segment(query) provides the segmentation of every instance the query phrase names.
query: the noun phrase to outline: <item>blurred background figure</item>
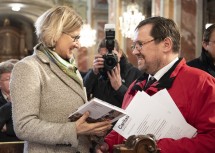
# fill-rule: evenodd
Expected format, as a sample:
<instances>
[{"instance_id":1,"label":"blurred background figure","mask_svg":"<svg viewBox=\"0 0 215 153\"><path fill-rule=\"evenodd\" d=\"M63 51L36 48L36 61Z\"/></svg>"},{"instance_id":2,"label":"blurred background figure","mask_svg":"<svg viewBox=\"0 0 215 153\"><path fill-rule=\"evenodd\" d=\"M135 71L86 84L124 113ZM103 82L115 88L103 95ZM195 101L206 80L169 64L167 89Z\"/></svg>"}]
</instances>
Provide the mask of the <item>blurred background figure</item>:
<instances>
[{"instance_id":1,"label":"blurred background figure","mask_svg":"<svg viewBox=\"0 0 215 153\"><path fill-rule=\"evenodd\" d=\"M12 60L5 61L0 63L0 131L0 142L16 141L19 140L16 136L13 128L12 117L12 105L10 96L10 92L9 85L11 73L15 63L20 60L14 59Z\"/></svg>"},{"instance_id":2,"label":"blurred background figure","mask_svg":"<svg viewBox=\"0 0 215 153\"><path fill-rule=\"evenodd\" d=\"M78 69L82 77L82 78L86 75L89 70L88 61L88 49L85 47L80 47L78 50L76 58L77 64Z\"/></svg>"},{"instance_id":3,"label":"blurred background figure","mask_svg":"<svg viewBox=\"0 0 215 153\"><path fill-rule=\"evenodd\" d=\"M121 107L123 99L124 96L130 84L141 75L141 72L129 62L126 56L120 48L117 40L116 39L114 45L114 49L111 54L115 54L115 56L118 61L117 65L111 70L109 72L103 71L100 70L104 70L104 60L103 55L107 55L108 51L106 47L106 39L103 39L98 45L97 49L98 53L94 58L93 64L93 68L87 73L83 79L87 92L88 100L94 97L98 98L109 103L118 107ZM96 145L96 142L92 141L92 146L93 144L92 151Z\"/></svg>"},{"instance_id":4,"label":"blurred background figure","mask_svg":"<svg viewBox=\"0 0 215 153\"><path fill-rule=\"evenodd\" d=\"M86 88L88 96L88 99L95 97L105 101L119 107L121 107L123 99L129 85L141 75L141 73L138 69L128 62L126 55L123 52L120 48L118 43L115 39L114 50L111 52L114 53L117 57L115 58L118 58L118 62L116 66L105 74L101 73L101 71L100 70L104 68L104 60L103 55L107 54L109 52L106 48L106 43L104 38L98 45L98 50L97 48L98 53L95 57L92 70L89 71L86 75L84 79L84 84Z\"/></svg>"},{"instance_id":5,"label":"blurred background figure","mask_svg":"<svg viewBox=\"0 0 215 153\"><path fill-rule=\"evenodd\" d=\"M18 59L11 59L7 60L7 61L12 63L15 64L20 60Z\"/></svg>"},{"instance_id":6,"label":"blurred background figure","mask_svg":"<svg viewBox=\"0 0 215 153\"><path fill-rule=\"evenodd\" d=\"M214 77L215 77L215 24L213 24L210 26L204 31L202 45L202 51L200 57L197 58L187 63L190 66L198 68L204 71L205 71L210 74Z\"/></svg>"}]
</instances>

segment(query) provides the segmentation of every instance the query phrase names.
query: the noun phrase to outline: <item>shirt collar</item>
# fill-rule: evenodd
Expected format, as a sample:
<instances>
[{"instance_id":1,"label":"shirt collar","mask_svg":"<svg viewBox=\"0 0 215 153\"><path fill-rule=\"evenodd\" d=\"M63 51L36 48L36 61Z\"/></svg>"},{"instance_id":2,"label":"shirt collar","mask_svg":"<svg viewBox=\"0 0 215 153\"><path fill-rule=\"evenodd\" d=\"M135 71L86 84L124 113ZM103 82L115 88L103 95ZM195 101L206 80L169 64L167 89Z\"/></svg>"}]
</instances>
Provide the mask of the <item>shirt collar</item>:
<instances>
[{"instance_id":1,"label":"shirt collar","mask_svg":"<svg viewBox=\"0 0 215 153\"><path fill-rule=\"evenodd\" d=\"M177 57L167 65L161 69L153 76L157 81L171 68L175 63L175 62L179 60L179 58ZM152 76L150 75L149 75L148 79Z\"/></svg>"},{"instance_id":2,"label":"shirt collar","mask_svg":"<svg viewBox=\"0 0 215 153\"><path fill-rule=\"evenodd\" d=\"M8 99L7 97L8 97L5 93L1 91L2 94L5 100L9 100Z\"/></svg>"}]
</instances>

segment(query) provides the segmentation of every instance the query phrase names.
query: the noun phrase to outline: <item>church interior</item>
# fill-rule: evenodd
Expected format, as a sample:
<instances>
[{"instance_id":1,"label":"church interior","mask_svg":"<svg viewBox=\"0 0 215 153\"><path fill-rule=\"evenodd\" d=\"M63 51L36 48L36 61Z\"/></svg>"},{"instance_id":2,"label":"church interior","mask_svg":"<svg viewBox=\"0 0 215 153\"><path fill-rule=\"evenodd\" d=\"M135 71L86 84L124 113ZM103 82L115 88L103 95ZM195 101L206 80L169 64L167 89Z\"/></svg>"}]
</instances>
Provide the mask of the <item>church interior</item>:
<instances>
[{"instance_id":1,"label":"church interior","mask_svg":"<svg viewBox=\"0 0 215 153\"><path fill-rule=\"evenodd\" d=\"M81 47L80 49L74 49L74 53L76 61L79 67L79 59L81 62L82 54L85 56L85 62L83 66L83 69L88 71L93 65L94 56L98 53L98 43L105 38L105 28L106 24L113 24L115 27L115 38L119 43L120 48L127 57L130 63L136 68L137 66L137 59L132 53L131 45L133 44L133 35L136 27L140 21L150 17L159 16L172 19L178 25L181 35L180 57L184 57L186 61L190 61L200 56L202 49L202 38L204 30L210 25L215 23L215 0L0 0L0 63L10 59L18 59L20 60L34 53L34 48L38 43L38 39L35 32L35 27L34 25L38 17L42 15L47 10L55 6L62 5L66 5L72 7L82 18L84 23L79 40ZM23 152L23 142L19 142L17 143L3 143L0 147L0 152L4 152L3 149L12 153L14 152L19 153ZM150 42L156 40L153 38Z\"/></svg>"},{"instance_id":2,"label":"church interior","mask_svg":"<svg viewBox=\"0 0 215 153\"><path fill-rule=\"evenodd\" d=\"M202 33L207 23L215 23L215 12L214 8L215 4L215 0L139 0L17 0L0 0L0 62L12 58L21 59L26 56L32 54L33 48L37 42L37 39L35 34L34 23L39 16L48 9L56 5L68 5L74 8L82 17L86 25L88 25L89 30L93 31L94 36L83 36L83 41L87 42L90 40L95 40L89 44L83 44L88 50L88 55L89 59L88 63L89 67L91 66L93 57L96 52L96 44L104 37L104 24L115 24L115 31L116 35L115 37L119 42L122 49L129 59L132 64L136 65L136 60L131 53L130 48L132 42L132 38L126 37L125 33L130 31L124 30L124 35L122 29L130 27L120 28L123 26L120 20L125 12L128 11L128 6L134 4L137 6L137 11L145 18L153 16L161 16L173 19L178 25L180 29L182 37L181 40L181 50L180 55L188 61L200 55L201 49ZM124 22L125 26L129 24Z\"/></svg>"}]
</instances>

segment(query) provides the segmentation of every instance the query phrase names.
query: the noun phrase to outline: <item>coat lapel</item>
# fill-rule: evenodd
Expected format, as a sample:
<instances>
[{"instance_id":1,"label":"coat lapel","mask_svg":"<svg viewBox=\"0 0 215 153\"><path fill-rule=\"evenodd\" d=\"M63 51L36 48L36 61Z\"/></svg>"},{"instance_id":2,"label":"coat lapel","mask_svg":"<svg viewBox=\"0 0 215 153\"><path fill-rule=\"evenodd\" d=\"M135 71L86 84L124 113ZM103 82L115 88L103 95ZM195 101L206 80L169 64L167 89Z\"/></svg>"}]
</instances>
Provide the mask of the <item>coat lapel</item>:
<instances>
[{"instance_id":1,"label":"coat lapel","mask_svg":"<svg viewBox=\"0 0 215 153\"><path fill-rule=\"evenodd\" d=\"M36 50L35 53L40 60L45 64L49 65L50 68L53 73L67 85L79 95L84 99L85 102L86 100L86 96L84 91L83 82L82 80L82 85L80 85L74 80L67 75L54 63L41 51Z\"/></svg>"},{"instance_id":2,"label":"coat lapel","mask_svg":"<svg viewBox=\"0 0 215 153\"><path fill-rule=\"evenodd\" d=\"M182 58L180 58L166 73L162 76L160 80L151 85L146 91L149 95L153 95L154 94L160 90L165 88L167 89L171 88L171 87L173 83L175 78L180 70L182 65L186 63L184 59ZM137 91L143 91L143 88L145 84L148 77L148 74L144 73L140 78L138 78L134 85L131 89L130 94L136 94Z\"/></svg>"},{"instance_id":3,"label":"coat lapel","mask_svg":"<svg viewBox=\"0 0 215 153\"><path fill-rule=\"evenodd\" d=\"M165 88L167 89L171 88L173 83L175 79L175 78L180 70L182 65L186 63L184 59L182 58L180 58L168 71L164 74L158 82L154 84L150 87L149 88L147 91L148 94L149 92L151 96L152 95L158 91Z\"/></svg>"}]
</instances>

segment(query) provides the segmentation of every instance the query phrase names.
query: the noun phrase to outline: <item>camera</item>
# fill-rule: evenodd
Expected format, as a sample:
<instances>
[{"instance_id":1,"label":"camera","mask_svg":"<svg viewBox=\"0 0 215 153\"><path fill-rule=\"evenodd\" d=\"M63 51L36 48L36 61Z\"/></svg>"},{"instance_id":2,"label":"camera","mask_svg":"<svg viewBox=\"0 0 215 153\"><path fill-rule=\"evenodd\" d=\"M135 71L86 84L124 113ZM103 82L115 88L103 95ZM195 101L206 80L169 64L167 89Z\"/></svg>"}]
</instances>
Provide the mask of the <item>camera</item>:
<instances>
[{"instance_id":1,"label":"camera","mask_svg":"<svg viewBox=\"0 0 215 153\"><path fill-rule=\"evenodd\" d=\"M118 62L118 58L116 54L112 52L114 50L115 40L115 25L113 24L105 24L105 29L104 27L105 33L105 41L106 47L108 51L107 54L103 55L104 63L104 68L100 70L100 73L104 75L108 75L106 73L111 70L116 66Z\"/></svg>"}]
</instances>

